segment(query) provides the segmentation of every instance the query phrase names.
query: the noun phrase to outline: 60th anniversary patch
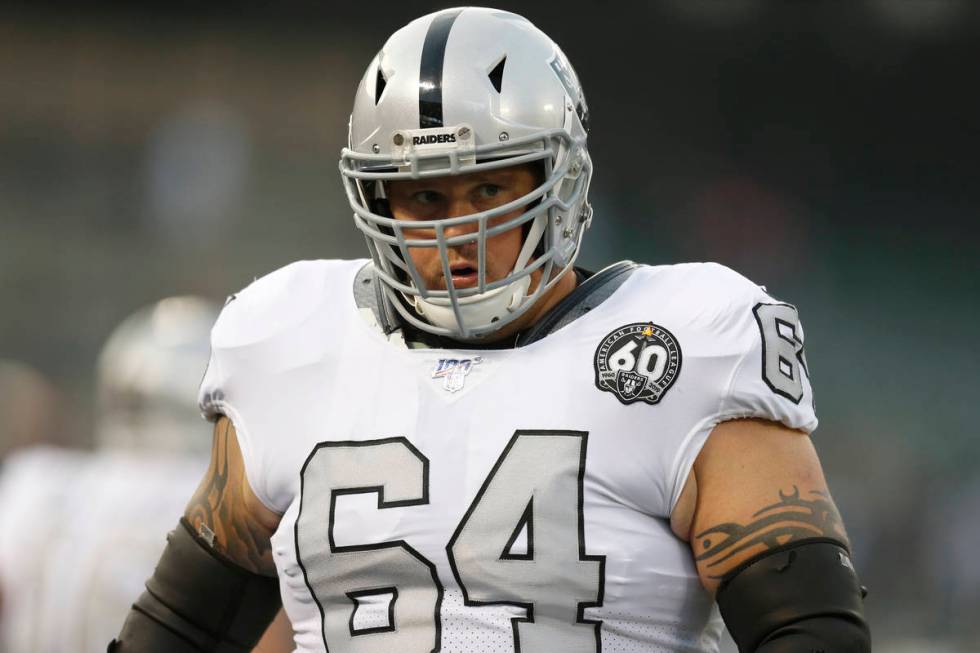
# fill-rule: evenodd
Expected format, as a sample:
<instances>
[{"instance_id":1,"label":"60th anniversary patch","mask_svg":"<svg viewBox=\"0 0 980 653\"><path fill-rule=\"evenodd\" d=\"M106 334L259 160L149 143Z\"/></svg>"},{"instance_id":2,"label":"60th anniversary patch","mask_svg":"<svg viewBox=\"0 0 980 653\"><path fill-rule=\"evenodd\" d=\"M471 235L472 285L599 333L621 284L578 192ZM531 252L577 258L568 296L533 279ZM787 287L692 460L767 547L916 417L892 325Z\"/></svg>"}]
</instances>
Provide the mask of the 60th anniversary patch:
<instances>
[{"instance_id":1,"label":"60th anniversary patch","mask_svg":"<svg viewBox=\"0 0 980 653\"><path fill-rule=\"evenodd\" d=\"M597 348L594 359L595 383L598 389L613 393L624 405L641 401L651 404L657 404L673 384L679 374L681 366L681 350L676 338L663 327L648 322L628 324L607 335Z\"/></svg>"}]
</instances>

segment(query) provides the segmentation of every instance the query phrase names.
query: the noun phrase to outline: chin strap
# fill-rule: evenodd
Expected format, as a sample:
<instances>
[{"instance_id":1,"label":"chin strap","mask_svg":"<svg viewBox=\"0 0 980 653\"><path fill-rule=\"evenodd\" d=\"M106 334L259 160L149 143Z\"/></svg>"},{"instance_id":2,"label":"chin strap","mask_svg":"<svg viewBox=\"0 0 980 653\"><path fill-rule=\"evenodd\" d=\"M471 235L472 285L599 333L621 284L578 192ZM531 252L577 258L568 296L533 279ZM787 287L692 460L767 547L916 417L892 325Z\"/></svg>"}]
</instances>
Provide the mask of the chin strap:
<instances>
[{"instance_id":1,"label":"chin strap","mask_svg":"<svg viewBox=\"0 0 980 653\"><path fill-rule=\"evenodd\" d=\"M526 299L531 280L528 275L511 284L480 294L458 300L458 307L463 319L465 326L491 324L508 316L521 306ZM451 300L437 303L414 296L413 306L420 316L437 326L449 329L458 329L459 327Z\"/></svg>"},{"instance_id":2,"label":"chin strap","mask_svg":"<svg viewBox=\"0 0 980 653\"><path fill-rule=\"evenodd\" d=\"M426 300L419 296L406 297L407 301L422 318L438 327L454 330L469 330L482 327L504 319L514 312L526 310L529 297L528 293L531 283L531 276L527 275L505 286L479 294L457 300L455 309L451 298L441 298L437 300ZM546 232L548 221L548 214L541 214L534 218L510 274L516 274L525 269ZM462 323L457 318L456 308L458 308Z\"/></svg>"}]
</instances>

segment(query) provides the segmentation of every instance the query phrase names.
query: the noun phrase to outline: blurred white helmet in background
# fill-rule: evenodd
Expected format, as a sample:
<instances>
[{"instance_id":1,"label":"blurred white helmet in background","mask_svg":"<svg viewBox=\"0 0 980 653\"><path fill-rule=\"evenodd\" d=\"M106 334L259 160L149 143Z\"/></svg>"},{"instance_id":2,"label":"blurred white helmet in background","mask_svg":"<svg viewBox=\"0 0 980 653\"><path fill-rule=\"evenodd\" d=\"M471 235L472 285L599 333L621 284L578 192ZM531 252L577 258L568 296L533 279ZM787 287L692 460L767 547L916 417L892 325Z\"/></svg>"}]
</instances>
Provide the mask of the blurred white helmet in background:
<instances>
[{"instance_id":1,"label":"blurred white helmet in background","mask_svg":"<svg viewBox=\"0 0 980 653\"><path fill-rule=\"evenodd\" d=\"M118 449L165 452L176 454L203 454L210 450L209 426L200 418L196 394L209 359L211 329L221 308L217 304L198 297L184 296L167 298L140 310L124 320L111 334L97 360L97 410L95 430L95 444L98 449Z\"/></svg>"},{"instance_id":2,"label":"blurred white helmet in background","mask_svg":"<svg viewBox=\"0 0 980 653\"><path fill-rule=\"evenodd\" d=\"M386 298L406 322L431 333L465 339L482 337L518 318L572 266L592 215L587 196L593 166L586 145L588 107L577 75L557 44L523 17L500 10L468 7L443 10L417 19L393 34L369 66L358 88L350 123L349 146L343 150L339 166L357 227L364 233ZM386 205L384 185L388 181L462 174L534 162L541 165L543 183L528 195L492 210L449 219L411 222L411 229L431 229L434 237L406 239L402 223L393 219ZM519 227L524 228L524 242L514 269L502 280L486 280L486 242L489 237ZM449 272L448 248L476 244L478 253L478 286L455 289ZM409 247L436 248L442 259L447 290L428 289L409 258ZM518 216L490 226L490 219L521 209ZM541 269L542 282L531 292L531 273ZM446 237L447 227L469 227L465 234Z\"/></svg>"}]
</instances>

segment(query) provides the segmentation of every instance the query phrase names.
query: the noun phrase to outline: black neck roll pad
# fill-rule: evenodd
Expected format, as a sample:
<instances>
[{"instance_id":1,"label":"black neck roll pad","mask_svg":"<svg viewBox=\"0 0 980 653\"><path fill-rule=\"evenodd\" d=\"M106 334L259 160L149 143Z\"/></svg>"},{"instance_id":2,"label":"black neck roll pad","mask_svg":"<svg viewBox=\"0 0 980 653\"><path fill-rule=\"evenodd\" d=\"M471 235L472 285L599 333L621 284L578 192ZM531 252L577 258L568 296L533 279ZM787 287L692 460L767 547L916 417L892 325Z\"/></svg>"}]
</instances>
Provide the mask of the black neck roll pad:
<instances>
[{"instance_id":1,"label":"black neck roll pad","mask_svg":"<svg viewBox=\"0 0 980 653\"><path fill-rule=\"evenodd\" d=\"M110 644L109 651L121 653L187 653L205 651L234 653L251 651L282 605L277 579L253 573L238 566L216 553L212 548L195 536L189 523L182 517L179 525L168 537L168 543L152 577L146 582L146 590L134 605L117 640Z\"/></svg>"},{"instance_id":2,"label":"black neck roll pad","mask_svg":"<svg viewBox=\"0 0 980 653\"><path fill-rule=\"evenodd\" d=\"M861 652L870 651L870 637L864 617L861 587L845 546L831 539L811 539L790 543L755 556L726 575L718 591L717 600L723 618L741 653L761 651L811 651L811 642L820 642L826 653Z\"/></svg>"}]
</instances>

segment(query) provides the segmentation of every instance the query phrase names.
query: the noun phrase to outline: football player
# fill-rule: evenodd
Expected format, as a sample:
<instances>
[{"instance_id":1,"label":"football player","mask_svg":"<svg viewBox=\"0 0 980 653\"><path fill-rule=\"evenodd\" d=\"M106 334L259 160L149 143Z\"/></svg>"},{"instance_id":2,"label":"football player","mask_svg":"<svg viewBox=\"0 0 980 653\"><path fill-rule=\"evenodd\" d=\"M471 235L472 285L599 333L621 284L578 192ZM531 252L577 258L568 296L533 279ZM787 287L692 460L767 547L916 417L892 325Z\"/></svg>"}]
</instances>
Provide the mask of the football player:
<instances>
[{"instance_id":1,"label":"football player","mask_svg":"<svg viewBox=\"0 0 980 653\"><path fill-rule=\"evenodd\" d=\"M593 167L586 145L588 106L575 72L555 43L521 16L493 9L457 8L421 17L395 33L371 62L357 90L340 170L357 226L366 236L371 260L298 262L255 282L227 304L212 333L212 357L200 394L202 409L215 423L211 466L111 651L246 651L283 601L302 652L471 652L714 651L724 623L743 652L866 651L871 647L848 541L808 434L817 426L798 312L736 273L715 263L649 267L622 261L592 275L573 266L592 215L587 196Z\"/></svg>"},{"instance_id":2,"label":"football player","mask_svg":"<svg viewBox=\"0 0 980 653\"><path fill-rule=\"evenodd\" d=\"M187 296L166 298L129 316L110 335L99 357L96 376L97 396L95 451L36 446L20 449L6 458L0 480L0 587L7 598L0 607L0 649L9 653L100 653L116 631L165 546L165 537L207 465L209 451L193 396L207 361L209 333L219 308L210 301ZM278 634L267 637L266 646L279 637L277 651L285 651L292 637Z\"/></svg>"}]
</instances>

